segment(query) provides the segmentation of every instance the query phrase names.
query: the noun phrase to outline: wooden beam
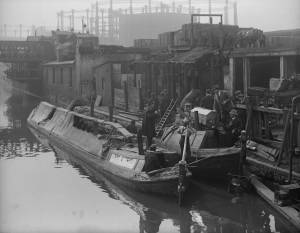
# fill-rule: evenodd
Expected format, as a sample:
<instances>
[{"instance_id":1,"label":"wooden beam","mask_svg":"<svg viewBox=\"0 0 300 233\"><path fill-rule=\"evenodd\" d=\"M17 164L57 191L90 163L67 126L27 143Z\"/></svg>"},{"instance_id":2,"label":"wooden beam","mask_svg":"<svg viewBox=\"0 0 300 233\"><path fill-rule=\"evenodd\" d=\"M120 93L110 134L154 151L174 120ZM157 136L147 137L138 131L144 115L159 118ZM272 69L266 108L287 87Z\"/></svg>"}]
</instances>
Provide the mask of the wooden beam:
<instances>
[{"instance_id":1,"label":"wooden beam","mask_svg":"<svg viewBox=\"0 0 300 233\"><path fill-rule=\"evenodd\" d=\"M250 88L250 71L251 73L250 66L250 59L245 57L244 59L243 57L243 73L244 89L244 93L247 97L247 90L249 86Z\"/></svg>"}]
</instances>

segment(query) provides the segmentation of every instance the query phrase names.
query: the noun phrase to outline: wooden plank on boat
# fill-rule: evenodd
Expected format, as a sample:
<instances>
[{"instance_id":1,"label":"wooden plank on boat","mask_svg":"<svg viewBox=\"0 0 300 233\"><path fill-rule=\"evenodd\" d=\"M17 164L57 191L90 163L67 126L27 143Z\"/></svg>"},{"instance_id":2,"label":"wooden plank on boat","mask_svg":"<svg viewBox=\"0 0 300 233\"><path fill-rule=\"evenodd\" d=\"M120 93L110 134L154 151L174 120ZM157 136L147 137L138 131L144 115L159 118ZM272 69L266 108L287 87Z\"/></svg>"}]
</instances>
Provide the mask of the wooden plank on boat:
<instances>
[{"instance_id":1,"label":"wooden plank on boat","mask_svg":"<svg viewBox=\"0 0 300 233\"><path fill-rule=\"evenodd\" d=\"M299 231L300 229L300 217L299 212L295 209L289 206L282 207L277 205L275 202L274 192L271 190L261 182L259 180L255 175L250 175L250 181L251 183L254 187L257 193L267 202L275 209L291 222Z\"/></svg>"},{"instance_id":2,"label":"wooden plank on boat","mask_svg":"<svg viewBox=\"0 0 300 233\"><path fill-rule=\"evenodd\" d=\"M210 157L214 156L214 157L218 156L231 155L240 153L240 148L232 147L228 147L230 148L207 148L195 150L193 151L192 149L192 156L201 157Z\"/></svg>"},{"instance_id":3,"label":"wooden plank on boat","mask_svg":"<svg viewBox=\"0 0 300 233\"><path fill-rule=\"evenodd\" d=\"M287 110L282 109L269 107L253 106L253 110L256 111L264 112L268 113L277 114L285 114L285 111ZM236 104L236 108L246 110L246 105L242 104ZM299 120L300 118L300 114L298 113L294 113L294 116L295 120Z\"/></svg>"},{"instance_id":4,"label":"wooden plank on boat","mask_svg":"<svg viewBox=\"0 0 300 233\"><path fill-rule=\"evenodd\" d=\"M256 137L254 137L254 141L257 141L258 143L262 143L266 145L267 146L269 146L279 149L281 148L283 142L282 141L278 141L267 139L260 138Z\"/></svg>"},{"instance_id":5,"label":"wooden plank on boat","mask_svg":"<svg viewBox=\"0 0 300 233\"><path fill-rule=\"evenodd\" d=\"M287 176L289 174L289 170L276 165L274 165L269 162L270 163L262 161L261 161L255 158L248 156L247 155L246 159L248 163L256 164L254 165L257 166L262 166L271 169L271 170L279 172ZM293 176L295 179L300 180L300 173L295 171L293 171Z\"/></svg>"}]
</instances>

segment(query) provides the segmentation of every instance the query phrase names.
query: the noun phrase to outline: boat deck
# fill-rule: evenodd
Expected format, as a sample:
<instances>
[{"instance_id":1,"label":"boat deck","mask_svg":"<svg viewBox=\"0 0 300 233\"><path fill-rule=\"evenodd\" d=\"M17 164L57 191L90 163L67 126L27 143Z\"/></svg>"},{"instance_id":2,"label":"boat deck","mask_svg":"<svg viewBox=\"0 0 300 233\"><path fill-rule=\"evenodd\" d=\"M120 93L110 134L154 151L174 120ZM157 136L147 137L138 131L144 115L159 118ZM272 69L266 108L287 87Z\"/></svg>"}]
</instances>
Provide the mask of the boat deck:
<instances>
[{"instance_id":1,"label":"boat deck","mask_svg":"<svg viewBox=\"0 0 300 233\"><path fill-rule=\"evenodd\" d=\"M248 150L247 153L247 162L250 164L257 165L257 171L259 168L263 170L260 171L261 175L264 173L273 173L275 176L277 172L286 177L287 179L289 172L289 158L283 158L278 166L276 161L271 161L256 154L255 152ZM294 178L300 181L300 156L295 156L293 159L293 174ZM268 174L269 177L272 174Z\"/></svg>"}]
</instances>

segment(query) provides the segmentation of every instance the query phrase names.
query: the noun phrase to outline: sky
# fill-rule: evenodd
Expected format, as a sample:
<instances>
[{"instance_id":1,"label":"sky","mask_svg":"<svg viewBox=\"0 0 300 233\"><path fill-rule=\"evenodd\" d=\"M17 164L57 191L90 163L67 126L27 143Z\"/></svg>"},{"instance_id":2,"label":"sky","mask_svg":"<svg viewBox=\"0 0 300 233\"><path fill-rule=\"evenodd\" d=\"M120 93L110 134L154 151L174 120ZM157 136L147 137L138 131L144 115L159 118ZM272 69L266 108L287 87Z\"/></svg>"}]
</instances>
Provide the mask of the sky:
<instances>
[{"instance_id":1,"label":"sky","mask_svg":"<svg viewBox=\"0 0 300 233\"><path fill-rule=\"evenodd\" d=\"M240 27L256 27L265 31L300 28L300 0L236 0L238 9L238 23ZM34 25L38 26L43 25L50 26L55 28L57 24L56 16L58 11L65 10L69 10L73 9L80 10L84 10L91 7L89 6L97 0L0 0L0 25L6 24L9 25L17 25L21 24L29 26ZM129 0L113 0L115 9L124 6L129 6ZM208 8L208 0L192 0L192 3L197 4L201 4L201 8ZM147 4L149 0L133 0L133 3L139 6ZM222 4L226 0L212 0L214 6ZM176 4L182 4L189 1L187 0L175 0ZM99 0L100 4L104 2L108 3L108 0ZM165 2L171 2L174 0L162 0ZM233 0L228 0L232 2Z\"/></svg>"}]
</instances>

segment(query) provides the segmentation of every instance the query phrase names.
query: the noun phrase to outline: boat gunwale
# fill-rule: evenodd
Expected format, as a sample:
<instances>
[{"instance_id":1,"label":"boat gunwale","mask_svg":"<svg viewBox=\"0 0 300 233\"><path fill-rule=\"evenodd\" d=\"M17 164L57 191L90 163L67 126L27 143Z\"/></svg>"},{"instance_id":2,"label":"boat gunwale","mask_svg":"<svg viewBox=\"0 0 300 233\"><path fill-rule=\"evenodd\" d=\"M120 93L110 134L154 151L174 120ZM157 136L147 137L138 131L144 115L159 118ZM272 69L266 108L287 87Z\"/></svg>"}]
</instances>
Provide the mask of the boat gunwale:
<instances>
[{"instance_id":1,"label":"boat gunwale","mask_svg":"<svg viewBox=\"0 0 300 233\"><path fill-rule=\"evenodd\" d=\"M97 165L101 166L108 173L120 178L133 182L138 183L142 183L146 184L147 183L151 184L152 183L156 183L159 181L171 181L175 179L178 180L178 176L160 177L156 179L150 179L153 178L157 178L154 176L149 176L146 172L136 171L132 169L127 169L129 168L119 166L108 161L104 159L101 161L103 161L111 166L112 166L126 170L131 172L135 174L131 177L127 176L121 176L109 171L104 164L99 161L101 158L94 154L89 152L78 146L70 142L64 140L64 142L59 141L59 137L50 133L48 135L48 132L44 129L40 127L36 127L30 123L29 122L29 126L43 134L45 136L56 142L56 144L58 144L62 145L63 143L67 146L74 150L78 150L85 154L86 154L91 158L98 160ZM141 175L146 173L147 177L143 176L144 178L148 178L147 180L143 180L137 179L137 175ZM168 167L163 169L166 171L173 167ZM78 155L76 157L80 159ZM188 174L189 177L192 174ZM160 173L164 174L163 172Z\"/></svg>"}]
</instances>

